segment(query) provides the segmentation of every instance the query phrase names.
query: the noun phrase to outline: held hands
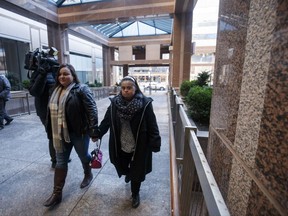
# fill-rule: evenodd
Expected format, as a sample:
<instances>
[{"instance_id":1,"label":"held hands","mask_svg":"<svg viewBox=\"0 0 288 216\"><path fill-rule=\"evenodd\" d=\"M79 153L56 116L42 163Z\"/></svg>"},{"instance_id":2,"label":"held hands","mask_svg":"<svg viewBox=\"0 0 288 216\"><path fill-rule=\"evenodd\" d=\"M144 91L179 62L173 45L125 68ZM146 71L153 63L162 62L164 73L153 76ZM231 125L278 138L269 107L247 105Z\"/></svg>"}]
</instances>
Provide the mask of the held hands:
<instances>
[{"instance_id":1,"label":"held hands","mask_svg":"<svg viewBox=\"0 0 288 216\"><path fill-rule=\"evenodd\" d=\"M94 142L98 141L99 138L97 137L91 137L91 140Z\"/></svg>"}]
</instances>

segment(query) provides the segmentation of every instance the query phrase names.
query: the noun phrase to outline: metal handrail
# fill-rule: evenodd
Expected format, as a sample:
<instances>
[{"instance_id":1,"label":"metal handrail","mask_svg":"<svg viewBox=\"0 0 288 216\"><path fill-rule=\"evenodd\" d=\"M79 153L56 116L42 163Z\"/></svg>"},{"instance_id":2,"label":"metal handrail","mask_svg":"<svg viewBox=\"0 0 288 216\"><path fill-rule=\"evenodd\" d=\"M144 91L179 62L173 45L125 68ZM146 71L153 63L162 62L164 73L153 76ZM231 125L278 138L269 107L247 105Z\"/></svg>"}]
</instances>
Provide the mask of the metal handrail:
<instances>
[{"instance_id":1,"label":"metal handrail","mask_svg":"<svg viewBox=\"0 0 288 216\"><path fill-rule=\"evenodd\" d=\"M170 144L170 179L171 185L170 183L171 199L171 215L174 216L179 216L180 214L179 203L178 184L177 166L175 144L175 139L173 130L172 113L172 109L171 102L172 101L168 100L168 107L171 107L171 109L168 109L169 113L170 121L169 119L169 124Z\"/></svg>"},{"instance_id":2,"label":"metal handrail","mask_svg":"<svg viewBox=\"0 0 288 216\"><path fill-rule=\"evenodd\" d=\"M229 216L230 214L216 182L212 172L196 135L197 129L196 127L192 126L186 113L183 107L183 104L177 95L175 90L172 89L169 93L170 97L171 112L169 112L171 118L170 129L170 139L174 139L170 141L170 154L171 185L173 185L171 188L171 212L173 216L183 215L185 216L196 215Z\"/></svg>"},{"instance_id":3,"label":"metal handrail","mask_svg":"<svg viewBox=\"0 0 288 216\"><path fill-rule=\"evenodd\" d=\"M7 102L6 106L6 110L8 114L13 116L15 115L30 114L35 111L35 108L34 99L32 95L30 95L28 91L11 91L11 99ZM104 87L90 87L91 90L93 94L93 96L95 100L99 100L103 98L110 97L108 96L112 94L110 93L115 93L114 91L114 87L111 87L108 86Z\"/></svg>"}]
</instances>

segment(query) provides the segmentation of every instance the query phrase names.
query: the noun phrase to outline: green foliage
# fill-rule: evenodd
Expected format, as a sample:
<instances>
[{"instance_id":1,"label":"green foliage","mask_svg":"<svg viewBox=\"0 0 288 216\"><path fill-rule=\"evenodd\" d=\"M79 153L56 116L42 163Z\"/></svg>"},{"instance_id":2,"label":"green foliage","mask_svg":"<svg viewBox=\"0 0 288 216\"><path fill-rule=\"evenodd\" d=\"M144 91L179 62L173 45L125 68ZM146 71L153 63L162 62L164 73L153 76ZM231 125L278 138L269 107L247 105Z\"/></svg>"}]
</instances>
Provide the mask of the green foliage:
<instances>
[{"instance_id":1,"label":"green foliage","mask_svg":"<svg viewBox=\"0 0 288 216\"><path fill-rule=\"evenodd\" d=\"M97 87L102 87L102 83L98 82L95 78L94 83L96 86Z\"/></svg>"},{"instance_id":2,"label":"green foliage","mask_svg":"<svg viewBox=\"0 0 288 216\"><path fill-rule=\"evenodd\" d=\"M30 85L30 80L23 80L22 82L22 86L24 89L28 89Z\"/></svg>"},{"instance_id":3,"label":"green foliage","mask_svg":"<svg viewBox=\"0 0 288 216\"><path fill-rule=\"evenodd\" d=\"M209 123L211 105L212 93L212 88L208 87L195 86L190 89L187 96L186 95L186 101L188 108L189 114L192 118L192 119L196 121L205 123Z\"/></svg>"},{"instance_id":4,"label":"green foliage","mask_svg":"<svg viewBox=\"0 0 288 216\"><path fill-rule=\"evenodd\" d=\"M210 77L210 73L207 71L202 71L202 72L198 74L197 81L197 85L202 86L208 86L208 84Z\"/></svg>"},{"instance_id":5,"label":"green foliage","mask_svg":"<svg viewBox=\"0 0 288 216\"><path fill-rule=\"evenodd\" d=\"M92 83L92 84L87 83L89 84L86 84L90 87L97 87L96 84Z\"/></svg>"},{"instance_id":6,"label":"green foliage","mask_svg":"<svg viewBox=\"0 0 288 216\"><path fill-rule=\"evenodd\" d=\"M9 81L11 85L11 91L16 91L21 90L21 84L18 78L12 73L9 73L9 71L7 76L6 76Z\"/></svg>"},{"instance_id":7,"label":"green foliage","mask_svg":"<svg viewBox=\"0 0 288 216\"><path fill-rule=\"evenodd\" d=\"M183 81L180 87L180 94L184 97L186 97L190 89L195 86L199 86L203 87L204 86L208 86L208 83L210 79L210 75L209 71L202 71L202 72L198 74L197 80L188 81L188 80Z\"/></svg>"},{"instance_id":8,"label":"green foliage","mask_svg":"<svg viewBox=\"0 0 288 216\"><path fill-rule=\"evenodd\" d=\"M86 82L86 84L90 87L102 87L102 83L97 82L97 80L95 80L94 83L92 83Z\"/></svg>"},{"instance_id":9,"label":"green foliage","mask_svg":"<svg viewBox=\"0 0 288 216\"><path fill-rule=\"evenodd\" d=\"M180 89L180 94L184 97L186 97L190 89L191 87L192 89L192 87L197 85L197 81L195 80L190 81L186 80L181 84Z\"/></svg>"}]
</instances>

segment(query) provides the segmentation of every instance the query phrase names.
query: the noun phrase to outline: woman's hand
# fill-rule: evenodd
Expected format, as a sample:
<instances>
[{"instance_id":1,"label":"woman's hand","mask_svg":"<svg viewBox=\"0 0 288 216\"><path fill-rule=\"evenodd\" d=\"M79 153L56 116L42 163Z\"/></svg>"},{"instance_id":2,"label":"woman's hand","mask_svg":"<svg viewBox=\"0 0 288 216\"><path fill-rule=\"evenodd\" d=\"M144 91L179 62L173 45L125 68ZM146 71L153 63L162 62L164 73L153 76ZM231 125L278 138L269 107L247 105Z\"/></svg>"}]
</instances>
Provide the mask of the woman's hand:
<instances>
[{"instance_id":1,"label":"woman's hand","mask_svg":"<svg viewBox=\"0 0 288 216\"><path fill-rule=\"evenodd\" d=\"M98 141L98 138L96 137L91 137L91 140L94 142Z\"/></svg>"}]
</instances>

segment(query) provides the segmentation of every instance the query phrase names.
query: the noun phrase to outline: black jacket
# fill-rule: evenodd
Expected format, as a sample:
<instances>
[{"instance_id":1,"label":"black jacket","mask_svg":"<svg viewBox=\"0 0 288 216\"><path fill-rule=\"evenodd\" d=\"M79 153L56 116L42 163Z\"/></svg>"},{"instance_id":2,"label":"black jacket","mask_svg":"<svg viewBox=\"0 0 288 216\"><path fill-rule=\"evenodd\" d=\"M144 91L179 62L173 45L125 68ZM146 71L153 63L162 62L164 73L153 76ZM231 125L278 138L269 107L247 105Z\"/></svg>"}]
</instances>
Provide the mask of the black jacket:
<instances>
[{"instance_id":1,"label":"black jacket","mask_svg":"<svg viewBox=\"0 0 288 216\"><path fill-rule=\"evenodd\" d=\"M0 99L4 101L8 101L11 96L10 92L11 88L10 82L9 81L5 76L1 75L0 76Z\"/></svg>"},{"instance_id":2,"label":"black jacket","mask_svg":"<svg viewBox=\"0 0 288 216\"><path fill-rule=\"evenodd\" d=\"M68 129L69 133L74 133L80 136L87 133L91 137L98 137L98 113L96 103L93 97L92 93L87 85L76 84L70 91L67 97L65 105L65 112L67 124ZM48 116L46 126L48 137L50 140L52 137L50 111L48 106Z\"/></svg>"},{"instance_id":3,"label":"black jacket","mask_svg":"<svg viewBox=\"0 0 288 216\"><path fill-rule=\"evenodd\" d=\"M145 175L152 171L152 152L156 152L160 151L161 139L155 115L153 110L152 103L153 99L143 96L142 98L144 107L138 112L134 115L130 122L131 127L136 143L136 148L130 166L130 174L131 180L138 181L145 181ZM109 147L109 154L111 163L115 166L119 177L126 174L121 166L122 162L121 163L122 158L121 158L119 153L121 149L120 136L120 129L121 125L119 116L117 115L114 98L110 98L111 104L108 108L106 112L105 116L101 123L99 127L99 135L100 139L110 128Z\"/></svg>"},{"instance_id":4,"label":"black jacket","mask_svg":"<svg viewBox=\"0 0 288 216\"><path fill-rule=\"evenodd\" d=\"M48 73L43 70L37 70L32 73L30 80L29 92L33 97L34 95L34 101L36 112L40 119L43 124L45 124L47 116L47 107L50 95L51 94L55 84L55 80L51 72L48 72Z\"/></svg>"}]
</instances>

